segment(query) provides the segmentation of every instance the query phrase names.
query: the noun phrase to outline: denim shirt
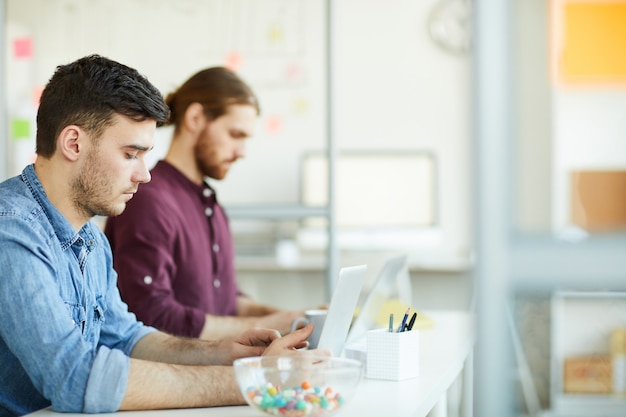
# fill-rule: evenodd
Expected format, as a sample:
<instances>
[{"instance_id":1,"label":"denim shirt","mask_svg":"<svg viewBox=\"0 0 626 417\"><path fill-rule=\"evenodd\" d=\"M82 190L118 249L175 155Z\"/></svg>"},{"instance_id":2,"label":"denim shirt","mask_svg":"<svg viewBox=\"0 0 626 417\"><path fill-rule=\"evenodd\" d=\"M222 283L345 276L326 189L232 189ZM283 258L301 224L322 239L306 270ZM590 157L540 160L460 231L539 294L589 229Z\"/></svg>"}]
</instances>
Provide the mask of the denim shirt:
<instances>
[{"instance_id":1,"label":"denim shirt","mask_svg":"<svg viewBox=\"0 0 626 417\"><path fill-rule=\"evenodd\" d=\"M22 415L51 405L54 411L95 413L116 411L121 404L127 385L131 350L139 340L154 329L139 322L122 301L116 285L117 275L112 267L111 249L105 236L93 222L86 223L78 233L48 199L32 165L28 165L20 175L0 183L0 416Z\"/></svg>"}]
</instances>

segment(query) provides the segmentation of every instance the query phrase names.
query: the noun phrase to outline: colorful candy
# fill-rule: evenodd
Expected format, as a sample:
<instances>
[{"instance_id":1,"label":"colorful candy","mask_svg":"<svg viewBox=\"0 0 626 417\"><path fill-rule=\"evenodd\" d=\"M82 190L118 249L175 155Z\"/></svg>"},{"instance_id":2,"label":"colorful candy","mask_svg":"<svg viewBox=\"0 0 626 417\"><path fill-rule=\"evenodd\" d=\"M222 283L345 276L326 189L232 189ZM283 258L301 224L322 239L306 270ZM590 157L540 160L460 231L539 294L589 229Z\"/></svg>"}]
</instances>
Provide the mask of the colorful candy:
<instances>
[{"instance_id":1,"label":"colorful candy","mask_svg":"<svg viewBox=\"0 0 626 417\"><path fill-rule=\"evenodd\" d=\"M303 381L299 386L291 387L282 389L269 383L262 387L248 387L246 394L250 402L269 414L280 416L293 417L315 417L327 415L336 410L343 405L343 397L338 393L333 392L332 388L312 387L307 381Z\"/></svg>"}]
</instances>

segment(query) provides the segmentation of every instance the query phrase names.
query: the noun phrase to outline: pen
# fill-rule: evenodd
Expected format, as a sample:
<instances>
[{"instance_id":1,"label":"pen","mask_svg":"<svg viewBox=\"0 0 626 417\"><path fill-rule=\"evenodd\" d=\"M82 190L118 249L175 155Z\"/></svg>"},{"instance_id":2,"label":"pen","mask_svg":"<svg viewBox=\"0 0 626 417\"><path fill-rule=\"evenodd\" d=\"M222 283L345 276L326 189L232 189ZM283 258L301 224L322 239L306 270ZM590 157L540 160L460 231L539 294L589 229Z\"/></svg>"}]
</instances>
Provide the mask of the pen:
<instances>
[{"instance_id":1,"label":"pen","mask_svg":"<svg viewBox=\"0 0 626 417\"><path fill-rule=\"evenodd\" d=\"M389 332L393 332L393 318L394 316L392 312L389 316Z\"/></svg>"},{"instance_id":2,"label":"pen","mask_svg":"<svg viewBox=\"0 0 626 417\"><path fill-rule=\"evenodd\" d=\"M400 326L397 331L398 332L403 332L407 321L410 308L407 308L407 309L403 317L402 322Z\"/></svg>"},{"instance_id":3,"label":"pen","mask_svg":"<svg viewBox=\"0 0 626 417\"><path fill-rule=\"evenodd\" d=\"M416 318L417 314L418 313L414 312L409 322L406 327L407 330L410 331L411 331L414 325Z\"/></svg>"}]
</instances>

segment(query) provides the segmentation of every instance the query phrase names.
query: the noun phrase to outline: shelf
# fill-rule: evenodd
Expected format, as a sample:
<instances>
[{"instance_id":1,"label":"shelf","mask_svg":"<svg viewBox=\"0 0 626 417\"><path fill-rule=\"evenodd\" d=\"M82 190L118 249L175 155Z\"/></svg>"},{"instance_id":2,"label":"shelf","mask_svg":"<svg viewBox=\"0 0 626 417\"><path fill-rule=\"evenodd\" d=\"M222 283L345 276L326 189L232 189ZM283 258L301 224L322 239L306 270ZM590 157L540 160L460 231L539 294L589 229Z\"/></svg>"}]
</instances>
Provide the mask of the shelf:
<instances>
[{"instance_id":1,"label":"shelf","mask_svg":"<svg viewBox=\"0 0 626 417\"><path fill-rule=\"evenodd\" d=\"M275 219L279 220L300 219L315 217L325 217L329 215L329 209L326 207L314 207L294 204L295 205L228 205L224 208L231 219Z\"/></svg>"},{"instance_id":2,"label":"shelf","mask_svg":"<svg viewBox=\"0 0 626 417\"><path fill-rule=\"evenodd\" d=\"M610 334L615 328L626 326L626 292L614 291L565 291L555 293L552 298L551 355L551 402L554 415L576 417L595 415L601 410L602 416L609 417L623 416L626 409L626 397L610 394L598 394L568 393L564 392L564 362L566 357L599 355L600 356L610 356Z\"/></svg>"},{"instance_id":3,"label":"shelf","mask_svg":"<svg viewBox=\"0 0 626 417\"><path fill-rule=\"evenodd\" d=\"M614 397L607 395L597 395L561 394L556 396L553 400L551 416L556 417L579 417L599 416L606 417L623 417L626 409L626 399ZM602 414L598 414L600 409Z\"/></svg>"},{"instance_id":4,"label":"shelf","mask_svg":"<svg viewBox=\"0 0 626 417\"><path fill-rule=\"evenodd\" d=\"M326 253L322 251L316 252L304 252L299 254L295 262L280 262L274 254L242 254L236 255L235 264L238 271L243 272L322 272L327 268ZM432 256L424 258L408 256L408 269L410 273L465 273L471 269L471 263L467 258L442 256L436 259ZM345 265L352 265L364 263L373 256L383 260L387 253L378 252L374 255L367 251L342 251L338 254Z\"/></svg>"}]
</instances>

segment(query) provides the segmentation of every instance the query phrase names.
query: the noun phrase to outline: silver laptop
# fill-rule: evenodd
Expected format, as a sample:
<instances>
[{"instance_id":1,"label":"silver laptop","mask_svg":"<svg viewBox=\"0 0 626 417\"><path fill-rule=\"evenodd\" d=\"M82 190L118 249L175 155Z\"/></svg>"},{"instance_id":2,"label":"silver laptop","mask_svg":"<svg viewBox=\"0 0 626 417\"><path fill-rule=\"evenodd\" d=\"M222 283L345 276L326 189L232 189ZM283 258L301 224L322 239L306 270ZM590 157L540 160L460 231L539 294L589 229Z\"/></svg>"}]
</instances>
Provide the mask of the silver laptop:
<instances>
[{"instance_id":1,"label":"silver laptop","mask_svg":"<svg viewBox=\"0 0 626 417\"><path fill-rule=\"evenodd\" d=\"M326 319L319 339L318 348L323 348L330 349L335 356L341 356L347 337L364 281L366 277L367 265L357 265L359 266L344 267L340 269L339 276L332 294Z\"/></svg>"},{"instance_id":2,"label":"silver laptop","mask_svg":"<svg viewBox=\"0 0 626 417\"><path fill-rule=\"evenodd\" d=\"M376 328L376 320L385 303L391 298L394 293L399 291L404 292L401 286L401 277L408 276L402 272L406 272L408 255L402 254L391 258L387 260L368 294L359 313L354 322L349 332L346 343L350 344L364 338L368 331ZM410 282L407 284L410 289Z\"/></svg>"}]
</instances>

